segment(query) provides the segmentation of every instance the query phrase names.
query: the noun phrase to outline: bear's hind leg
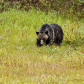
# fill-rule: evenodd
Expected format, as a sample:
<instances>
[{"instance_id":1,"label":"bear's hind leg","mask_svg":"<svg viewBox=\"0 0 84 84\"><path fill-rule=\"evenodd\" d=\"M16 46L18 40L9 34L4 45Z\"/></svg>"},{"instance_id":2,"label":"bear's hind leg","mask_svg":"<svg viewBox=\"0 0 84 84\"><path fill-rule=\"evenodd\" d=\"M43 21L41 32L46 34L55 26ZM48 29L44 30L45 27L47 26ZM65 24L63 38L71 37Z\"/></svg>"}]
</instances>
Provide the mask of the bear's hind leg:
<instances>
[{"instance_id":1,"label":"bear's hind leg","mask_svg":"<svg viewBox=\"0 0 84 84\"><path fill-rule=\"evenodd\" d=\"M56 45L60 46L61 44L60 39L57 37L54 42Z\"/></svg>"}]
</instances>

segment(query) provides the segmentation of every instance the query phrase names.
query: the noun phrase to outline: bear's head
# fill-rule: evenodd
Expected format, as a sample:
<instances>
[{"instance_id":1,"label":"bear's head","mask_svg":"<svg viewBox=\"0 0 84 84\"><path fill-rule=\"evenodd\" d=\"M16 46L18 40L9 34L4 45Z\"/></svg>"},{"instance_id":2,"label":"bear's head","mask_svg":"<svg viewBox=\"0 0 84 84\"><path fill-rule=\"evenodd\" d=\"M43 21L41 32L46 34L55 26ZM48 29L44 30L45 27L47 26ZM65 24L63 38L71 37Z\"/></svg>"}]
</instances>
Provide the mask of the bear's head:
<instances>
[{"instance_id":1,"label":"bear's head","mask_svg":"<svg viewBox=\"0 0 84 84\"><path fill-rule=\"evenodd\" d=\"M37 36L37 40L39 40L40 44L43 45L46 41L48 38L48 31L44 32L36 32Z\"/></svg>"}]
</instances>

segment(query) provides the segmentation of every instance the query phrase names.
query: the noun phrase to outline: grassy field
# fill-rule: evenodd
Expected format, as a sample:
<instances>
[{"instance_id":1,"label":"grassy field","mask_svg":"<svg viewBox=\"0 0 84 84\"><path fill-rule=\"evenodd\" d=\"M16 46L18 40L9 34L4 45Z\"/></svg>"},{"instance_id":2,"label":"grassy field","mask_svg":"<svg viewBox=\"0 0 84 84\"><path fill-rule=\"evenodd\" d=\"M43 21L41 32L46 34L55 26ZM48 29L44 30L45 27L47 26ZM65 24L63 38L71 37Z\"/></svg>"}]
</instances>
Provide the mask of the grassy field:
<instances>
[{"instance_id":1,"label":"grassy field","mask_svg":"<svg viewBox=\"0 0 84 84\"><path fill-rule=\"evenodd\" d=\"M46 13L39 10L37 11L33 9L27 12L23 11L19 11L12 9L11 10L6 12L0 13L0 83L3 84L84 84L84 20L80 20L80 22L74 15L73 17L69 15L66 17L63 16L65 15L58 14L54 11ZM36 45L36 33L43 23L56 23L61 26L64 32L64 37L63 42L61 47L55 45L49 46L45 46L38 48Z\"/></svg>"}]
</instances>

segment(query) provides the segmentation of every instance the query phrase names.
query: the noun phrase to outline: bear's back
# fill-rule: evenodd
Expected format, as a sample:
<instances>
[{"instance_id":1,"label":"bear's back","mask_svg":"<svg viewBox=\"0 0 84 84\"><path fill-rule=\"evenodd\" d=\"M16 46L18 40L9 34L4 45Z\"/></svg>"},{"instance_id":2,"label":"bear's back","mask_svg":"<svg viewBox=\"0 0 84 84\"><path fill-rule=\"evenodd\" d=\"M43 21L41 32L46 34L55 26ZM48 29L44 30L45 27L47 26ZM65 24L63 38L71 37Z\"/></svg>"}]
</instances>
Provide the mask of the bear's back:
<instances>
[{"instance_id":1,"label":"bear's back","mask_svg":"<svg viewBox=\"0 0 84 84\"><path fill-rule=\"evenodd\" d=\"M57 31L61 33L63 36L63 32L62 29L58 24L52 23L50 24L49 24L54 30L54 32L58 32Z\"/></svg>"},{"instance_id":2,"label":"bear's back","mask_svg":"<svg viewBox=\"0 0 84 84\"><path fill-rule=\"evenodd\" d=\"M49 31L47 32L51 31L51 27L47 24L43 24L38 31L41 32L42 32Z\"/></svg>"},{"instance_id":3,"label":"bear's back","mask_svg":"<svg viewBox=\"0 0 84 84\"><path fill-rule=\"evenodd\" d=\"M55 30L59 30L57 31L61 30L61 28L58 24L52 23L50 24L49 25Z\"/></svg>"}]
</instances>

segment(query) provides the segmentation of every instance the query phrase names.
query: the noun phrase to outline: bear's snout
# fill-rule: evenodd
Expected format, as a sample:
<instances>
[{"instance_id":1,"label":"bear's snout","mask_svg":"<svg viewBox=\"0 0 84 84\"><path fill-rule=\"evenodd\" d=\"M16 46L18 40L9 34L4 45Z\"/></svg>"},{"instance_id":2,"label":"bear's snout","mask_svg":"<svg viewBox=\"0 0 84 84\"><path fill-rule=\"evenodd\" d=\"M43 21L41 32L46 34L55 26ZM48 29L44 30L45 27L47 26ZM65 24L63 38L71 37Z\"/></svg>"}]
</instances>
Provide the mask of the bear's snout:
<instances>
[{"instance_id":1,"label":"bear's snout","mask_svg":"<svg viewBox=\"0 0 84 84\"><path fill-rule=\"evenodd\" d=\"M44 42L41 38L41 42L40 40L42 46Z\"/></svg>"}]
</instances>

